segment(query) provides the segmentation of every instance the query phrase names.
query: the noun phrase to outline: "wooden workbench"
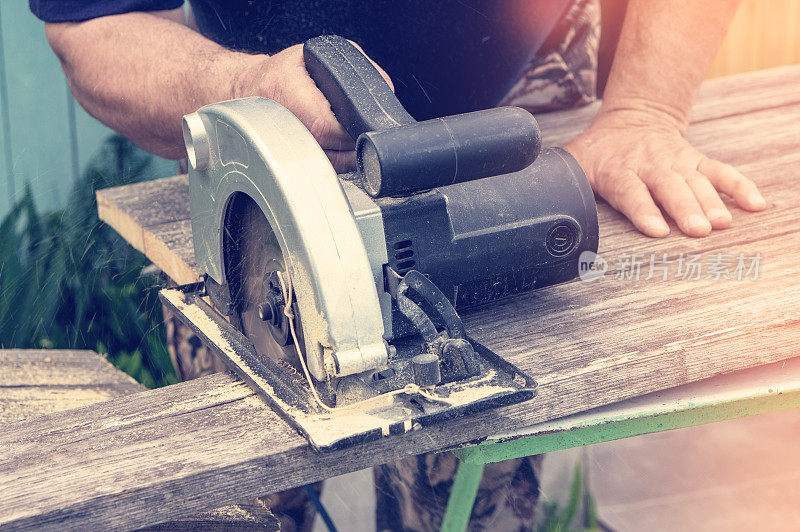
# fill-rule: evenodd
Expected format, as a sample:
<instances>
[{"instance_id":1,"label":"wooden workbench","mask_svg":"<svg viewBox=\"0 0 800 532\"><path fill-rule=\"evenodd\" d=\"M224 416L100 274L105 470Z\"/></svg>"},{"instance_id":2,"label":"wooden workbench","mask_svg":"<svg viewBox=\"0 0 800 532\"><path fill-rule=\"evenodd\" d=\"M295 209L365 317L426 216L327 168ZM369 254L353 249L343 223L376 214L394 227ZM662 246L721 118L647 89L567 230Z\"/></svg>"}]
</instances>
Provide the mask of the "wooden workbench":
<instances>
[{"instance_id":1,"label":"wooden workbench","mask_svg":"<svg viewBox=\"0 0 800 532\"><path fill-rule=\"evenodd\" d=\"M770 207L762 213L747 214L733 207L733 227L700 240L683 237L675 229L668 239L647 239L607 206L600 204L601 253L612 266L604 277L591 283L575 282L523 295L463 316L471 335L538 378L541 393L534 401L320 456L232 374L220 374L16 425L0 434L0 489L6 503L0 506L0 528L55 527L67 516L76 527L138 527L234 502L244 495L273 492L410 455L447 448L465 442L743 368L770 363L800 355L800 283L798 279L800 250L800 67L787 67L705 83L695 109L688 137L701 151L735 165L758 183ZM100 216L178 283L196 280L189 223L187 178L178 177L98 192ZM673 278L680 254L700 254L705 264L719 254L732 255L731 274L738 254L761 257L757 280L711 279L684 280ZM563 143L588 123L595 107L539 118L550 144ZM650 254L672 261L668 279L647 278ZM645 260L638 281L622 266L632 253Z\"/></svg>"}]
</instances>

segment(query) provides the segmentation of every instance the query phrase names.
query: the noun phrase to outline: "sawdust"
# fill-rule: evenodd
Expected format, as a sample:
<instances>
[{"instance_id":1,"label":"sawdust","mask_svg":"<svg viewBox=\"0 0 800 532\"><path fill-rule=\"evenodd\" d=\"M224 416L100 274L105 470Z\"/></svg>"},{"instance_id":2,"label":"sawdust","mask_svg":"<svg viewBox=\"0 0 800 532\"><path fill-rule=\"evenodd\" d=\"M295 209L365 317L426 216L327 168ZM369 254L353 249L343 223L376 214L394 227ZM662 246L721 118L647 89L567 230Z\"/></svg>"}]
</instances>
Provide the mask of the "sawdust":
<instances>
[{"instance_id":1,"label":"sawdust","mask_svg":"<svg viewBox=\"0 0 800 532\"><path fill-rule=\"evenodd\" d=\"M291 417L315 447L329 447L344 438L362 433L377 431L388 436L391 427L403 420L403 431L407 432L417 428L410 419L422 414L406 406L395 397L404 393L402 389L379 395L360 402L334 408L328 412L311 414L285 402L277 394L269 382L255 374L244 362L226 337L223 330L197 305L186 303L181 292L177 290L163 290L164 296L202 331L208 340L215 343L237 367L239 371L262 387L276 405ZM487 384L497 377L496 371L490 370L486 375L468 383L448 387L449 393L446 399L452 406L472 403L509 391L510 387ZM448 407L440 404L428 403L435 412Z\"/></svg>"},{"instance_id":2,"label":"sawdust","mask_svg":"<svg viewBox=\"0 0 800 532\"><path fill-rule=\"evenodd\" d=\"M253 372L244 362L226 337L222 329L198 306L185 302L183 293L176 289L162 290L162 294L193 323L200 329L207 339L223 351L230 361L236 365L238 371L244 373L270 393L271 398L282 405L280 408L293 409L293 407L284 402L275 394L274 389L268 382ZM235 395L234 389L230 394Z\"/></svg>"},{"instance_id":3,"label":"sawdust","mask_svg":"<svg viewBox=\"0 0 800 532\"><path fill-rule=\"evenodd\" d=\"M257 518L244 509L238 506L228 506L201 513L202 516L210 519L221 520L227 520L231 521L235 520L240 521L247 521L256 522Z\"/></svg>"},{"instance_id":4,"label":"sawdust","mask_svg":"<svg viewBox=\"0 0 800 532\"><path fill-rule=\"evenodd\" d=\"M383 435L388 435L390 426L405 418L404 433L418 428L410 422L412 417L420 416L419 412L398 403L395 397L403 393L402 389L376 396L367 400L334 409L329 416L305 416L314 444L321 446L329 446L343 437L379 429ZM508 391L509 387L484 384L497 376L493 369L485 376L472 382L467 386L462 386L458 389L454 389L447 399L451 406L471 403ZM392 416L388 419L386 408L390 409ZM440 405L440 409L447 408Z\"/></svg>"},{"instance_id":5,"label":"sawdust","mask_svg":"<svg viewBox=\"0 0 800 532\"><path fill-rule=\"evenodd\" d=\"M119 392L112 389L106 390L101 390L89 388L75 388L23 387L15 388L9 387L0 389L0 422L11 422L77 408L112 399L119 396Z\"/></svg>"}]
</instances>

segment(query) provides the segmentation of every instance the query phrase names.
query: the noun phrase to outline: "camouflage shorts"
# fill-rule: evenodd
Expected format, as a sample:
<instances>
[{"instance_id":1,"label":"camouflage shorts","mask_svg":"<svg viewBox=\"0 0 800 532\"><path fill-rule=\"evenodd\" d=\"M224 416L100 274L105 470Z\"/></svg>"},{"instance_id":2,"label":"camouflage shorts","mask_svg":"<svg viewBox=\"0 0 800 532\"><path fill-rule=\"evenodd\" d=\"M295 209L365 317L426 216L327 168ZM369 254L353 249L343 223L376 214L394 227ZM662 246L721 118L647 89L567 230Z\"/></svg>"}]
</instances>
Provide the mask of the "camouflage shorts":
<instances>
[{"instance_id":1,"label":"camouflage shorts","mask_svg":"<svg viewBox=\"0 0 800 532\"><path fill-rule=\"evenodd\" d=\"M436 454L432 453L408 458L394 463L376 467L374 473L377 504L376 514L378 532L399 530L419 532L436 531L440 528L458 465L458 459L450 452ZM543 456L532 456L497 463L487 464L484 470L469 522L469 530L495 530L524 531L533 529L539 490L538 480Z\"/></svg>"},{"instance_id":2,"label":"camouflage shorts","mask_svg":"<svg viewBox=\"0 0 800 532\"><path fill-rule=\"evenodd\" d=\"M600 32L600 9L599 0L576 0L558 24L547 41L531 62L526 71L499 104L523 107L534 114L577 107L591 103L596 99L597 69L597 62Z\"/></svg>"},{"instance_id":3,"label":"camouflage shorts","mask_svg":"<svg viewBox=\"0 0 800 532\"><path fill-rule=\"evenodd\" d=\"M525 73L503 100L500 105L516 105L537 113L562 109L588 104L596 98L597 51L599 42L599 0L576 0L571 6ZM432 531L439 530L457 466L457 458L450 453L431 454L409 458L374 469L376 492L378 530ZM538 496L538 480L542 457L536 456L486 465L470 521L470 530L532 530ZM182 381L223 370L225 366L192 333L165 310L169 352ZM304 489L300 488L259 498L279 519L283 531L306 531L312 528L314 512ZM319 492L322 486L319 482L313 488Z\"/></svg>"}]
</instances>

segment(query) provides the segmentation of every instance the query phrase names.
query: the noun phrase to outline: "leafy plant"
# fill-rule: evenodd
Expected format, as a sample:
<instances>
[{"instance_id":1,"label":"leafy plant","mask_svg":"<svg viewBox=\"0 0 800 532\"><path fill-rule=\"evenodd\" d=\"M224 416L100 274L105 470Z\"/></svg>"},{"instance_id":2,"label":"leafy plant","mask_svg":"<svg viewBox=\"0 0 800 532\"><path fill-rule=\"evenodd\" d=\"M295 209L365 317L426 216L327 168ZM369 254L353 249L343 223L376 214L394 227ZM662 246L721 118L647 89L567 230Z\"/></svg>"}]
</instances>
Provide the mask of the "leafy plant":
<instances>
[{"instance_id":1,"label":"leafy plant","mask_svg":"<svg viewBox=\"0 0 800 532\"><path fill-rule=\"evenodd\" d=\"M583 463L579 462L576 466L566 503L562 509L557 501L549 500L543 500L541 507L540 519L537 524L537 532L573 532L594 531L598 530L598 523L596 506L593 496L589 492L584 480Z\"/></svg>"},{"instance_id":2,"label":"leafy plant","mask_svg":"<svg viewBox=\"0 0 800 532\"><path fill-rule=\"evenodd\" d=\"M98 189L140 181L149 174L153 158L120 136L113 136L107 140L93 159L72 192L67 208L39 215L29 186L0 224L0 348L33 348L92 349L106 355L110 361L150 388L177 381L165 346L161 309L157 294L159 280L152 274L143 273L148 262L98 219L94 192Z\"/></svg>"}]
</instances>

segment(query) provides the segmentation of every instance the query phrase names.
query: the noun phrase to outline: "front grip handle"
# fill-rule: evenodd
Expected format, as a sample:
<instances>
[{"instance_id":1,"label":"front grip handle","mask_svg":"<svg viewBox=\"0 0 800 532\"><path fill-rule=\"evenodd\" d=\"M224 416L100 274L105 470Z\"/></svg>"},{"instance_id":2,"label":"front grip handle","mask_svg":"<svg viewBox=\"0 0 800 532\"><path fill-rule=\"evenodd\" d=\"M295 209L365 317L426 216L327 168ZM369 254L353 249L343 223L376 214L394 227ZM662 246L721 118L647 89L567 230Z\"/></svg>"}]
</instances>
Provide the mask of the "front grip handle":
<instances>
[{"instance_id":1,"label":"front grip handle","mask_svg":"<svg viewBox=\"0 0 800 532\"><path fill-rule=\"evenodd\" d=\"M337 119L355 141L363 132L379 131L394 127L412 124L416 122L403 107L379 71L365 55L348 40L336 35L323 35L306 41L303 48L304 62L309 75L331 105L332 110Z\"/></svg>"}]
</instances>

